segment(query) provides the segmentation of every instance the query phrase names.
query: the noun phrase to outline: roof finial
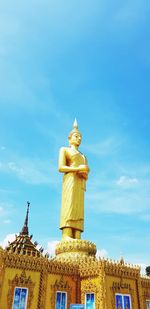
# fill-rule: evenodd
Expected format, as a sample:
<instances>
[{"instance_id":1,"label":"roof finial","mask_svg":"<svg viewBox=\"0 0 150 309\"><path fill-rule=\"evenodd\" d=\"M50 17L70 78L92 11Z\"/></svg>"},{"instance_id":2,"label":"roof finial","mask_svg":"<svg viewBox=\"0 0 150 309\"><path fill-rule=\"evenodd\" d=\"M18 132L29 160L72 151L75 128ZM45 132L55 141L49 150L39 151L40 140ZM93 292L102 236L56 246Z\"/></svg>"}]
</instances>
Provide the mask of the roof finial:
<instances>
[{"instance_id":1,"label":"roof finial","mask_svg":"<svg viewBox=\"0 0 150 309\"><path fill-rule=\"evenodd\" d=\"M124 264L124 259L123 255L121 255L120 260L120 264L124 265L122 264Z\"/></svg>"},{"instance_id":2,"label":"roof finial","mask_svg":"<svg viewBox=\"0 0 150 309\"><path fill-rule=\"evenodd\" d=\"M28 227L28 218L29 210L30 202L27 201L27 210L25 220L24 225L22 229L21 234L28 235L29 234Z\"/></svg>"},{"instance_id":3,"label":"roof finial","mask_svg":"<svg viewBox=\"0 0 150 309\"><path fill-rule=\"evenodd\" d=\"M73 126L74 129L78 129L78 126L77 119L75 118Z\"/></svg>"}]
</instances>

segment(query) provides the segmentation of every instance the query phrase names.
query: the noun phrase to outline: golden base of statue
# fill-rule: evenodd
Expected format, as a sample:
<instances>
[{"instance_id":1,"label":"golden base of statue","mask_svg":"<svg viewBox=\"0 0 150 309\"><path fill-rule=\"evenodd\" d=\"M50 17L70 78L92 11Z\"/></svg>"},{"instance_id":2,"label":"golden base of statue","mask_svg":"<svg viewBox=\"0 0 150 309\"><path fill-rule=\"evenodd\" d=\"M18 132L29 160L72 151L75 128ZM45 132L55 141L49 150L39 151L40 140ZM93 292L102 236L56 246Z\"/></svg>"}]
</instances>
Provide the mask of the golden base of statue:
<instances>
[{"instance_id":1,"label":"golden base of statue","mask_svg":"<svg viewBox=\"0 0 150 309\"><path fill-rule=\"evenodd\" d=\"M89 241L78 239L73 239L71 240L64 240L57 244L55 252L56 254L56 259L66 259L71 258L71 260L76 259L78 259L90 257L95 258L97 249L95 244Z\"/></svg>"}]
</instances>

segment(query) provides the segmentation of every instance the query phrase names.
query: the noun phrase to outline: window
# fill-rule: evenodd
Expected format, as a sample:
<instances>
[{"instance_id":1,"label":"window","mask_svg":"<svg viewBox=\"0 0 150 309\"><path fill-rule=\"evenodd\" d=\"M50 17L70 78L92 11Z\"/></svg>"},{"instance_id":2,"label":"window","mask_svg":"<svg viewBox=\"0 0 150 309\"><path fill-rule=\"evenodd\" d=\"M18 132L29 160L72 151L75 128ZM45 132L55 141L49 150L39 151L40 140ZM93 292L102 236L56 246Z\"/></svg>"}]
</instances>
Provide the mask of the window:
<instances>
[{"instance_id":1,"label":"window","mask_svg":"<svg viewBox=\"0 0 150 309\"><path fill-rule=\"evenodd\" d=\"M66 309L67 299L67 293L65 292L56 292L56 309Z\"/></svg>"},{"instance_id":2,"label":"window","mask_svg":"<svg viewBox=\"0 0 150 309\"><path fill-rule=\"evenodd\" d=\"M95 297L94 293L87 293L86 295L85 304L86 302L86 307L84 308L89 309L95 309Z\"/></svg>"},{"instance_id":3,"label":"window","mask_svg":"<svg viewBox=\"0 0 150 309\"><path fill-rule=\"evenodd\" d=\"M71 304L70 307L70 309L85 309L85 306L82 304Z\"/></svg>"},{"instance_id":4,"label":"window","mask_svg":"<svg viewBox=\"0 0 150 309\"><path fill-rule=\"evenodd\" d=\"M129 309L133 308L131 306L131 299L130 295L120 294L116 294L116 309Z\"/></svg>"},{"instance_id":5,"label":"window","mask_svg":"<svg viewBox=\"0 0 150 309\"><path fill-rule=\"evenodd\" d=\"M27 299L27 292L28 292L27 288L22 288L16 287L14 293L14 297L12 309L26 309Z\"/></svg>"},{"instance_id":6,"label":"window","mask_svg":"<svg viewBox=\"0 0 150 309\"><path fill-rule=\"evenodd\" d=\"M150 309L150 300L146 300L146 308L149 309Z\"/></svg>"}]
</instances>

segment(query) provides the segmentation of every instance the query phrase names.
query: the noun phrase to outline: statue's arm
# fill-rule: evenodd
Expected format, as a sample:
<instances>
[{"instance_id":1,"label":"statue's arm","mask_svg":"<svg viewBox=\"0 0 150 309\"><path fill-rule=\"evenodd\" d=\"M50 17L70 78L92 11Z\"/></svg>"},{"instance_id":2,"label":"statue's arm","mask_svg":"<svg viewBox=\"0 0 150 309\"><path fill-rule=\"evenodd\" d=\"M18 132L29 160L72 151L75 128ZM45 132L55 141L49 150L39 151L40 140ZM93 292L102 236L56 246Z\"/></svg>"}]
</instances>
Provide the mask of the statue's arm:
<instances>
[{"instance_id":1,"label":"statue's arm","mask_svg":"<svg viewBox=\"0 0 150 309\"><path fill-rule=\"evenodd\" d=\"M72 167L68 165L67 165L66 161L67 163L67 152L66 148L62 148L60 149L59 158L59 164L58 168L59 172L67 173L68 172L75 172L79 171L79 167Z\"/></svg>"}]
</instances>

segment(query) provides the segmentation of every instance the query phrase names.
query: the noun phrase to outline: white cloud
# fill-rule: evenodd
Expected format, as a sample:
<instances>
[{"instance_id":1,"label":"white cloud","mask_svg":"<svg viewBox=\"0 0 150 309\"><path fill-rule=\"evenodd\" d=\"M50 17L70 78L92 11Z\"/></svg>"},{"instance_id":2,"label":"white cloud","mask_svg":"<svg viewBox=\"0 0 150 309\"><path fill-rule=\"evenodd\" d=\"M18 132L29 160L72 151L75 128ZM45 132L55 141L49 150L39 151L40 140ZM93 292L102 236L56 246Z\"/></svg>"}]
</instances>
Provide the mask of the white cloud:
<instances>
[{"instance_id":1,"label":"white cloud","mask_svg":"<svg viewBox=\"0 0 150 309\"><path fill-rule=\"evenodd\" d=\"M2 222L5 224L10 224L11 222L11 220L10 219L6 219Z\"/></svg>"},{"instance_id":2,"label":"white cloud","mask_svg":"<svg viewBox=\"0 0 150 309\"><path fill-rule=\"evenodd\" d=\"M117 180L116 184L117 182L117 185L124 187L128 187L138 184L138 182L139 182L137 178L132 178L128 176L119 176L121 177Z\"/></svg>"},{"instance_id":3,"label":"white cloud","mask_svg":"<svg viewBox=\"0 0 150 309\"><path fill-rule=\"evenodd\" d=\"M99 258L99 257L102 258L107 258L108 256L108 252L104 249L97 249L96 257Z\"/></svg>"},{"instance_id":4,"label":"white cloud","mask_svg":"<svg viewBox=\"0 0 150 309\"><path fill-rule=\"evenodd\" d=\"M85 144L83 147L84 150L89 152L95 155L99 155L97 156L104 155L109 155L117 151L119 147L121 144L120 138L112 136L114 137L110 137L101 142L99 142L92 144Z\"/></svg>"},{"instance_id":5,"label":"white cloud","mask_svg":"<svg viewBox=\"0 0 150 309\"><path fill-rule=\"evenodd\" d=\"M149 2L147 1L146 0L144 6L142 0L134 0L132 1L128 1L122 2L122 5L116 10L115 19L117 21L121 24L119 25L123 25L128 28L130 25L130 29L132 24L133 27L133 25L137 26L137 25L143 18L143 17L149 8Z\"/></svg>"},{"instance_id":6,"label":"white cloud","mask_svg":"<svg viewBox=\"0 0 150 309\"><path fill-rule=\"evenodd\" d=\"M1 205L0 207L0 214L1 216L4 212L4 209Z\"/></svg>"},{"instance_id":7,"label":"white cloud","mask_svg":"<svg viewBox=\"0 0 150 309\"><path fill-rule=\"evenodd\" d=\"M146 275L146 271L145 270L147 265L144 263L137 263L137 265L139 265L141 269L141 273L142 275Z\"/></svg>"},{"instance_id":8,"label":"white cloud","mask_svg":"<svg viewBox=\"0 0 150 309\"><path fill-rule=\"evenodd\" d=\"M6 202L0 202L0 216L2 217L6 217L4 216L8 215L8 212L9 214L11 207L12 209L12 205ZM0 191L1 193L1 189Z\"/></svg>"},{"instance_id":9,"label":"white cloud","mask_svg":"<svg viewBox=\"0 0 150 309\"><path fill-rule=\"evenodd\" d=\"M0 150L1 148L1 151L3 151L7 148L5 146L1 146Z\"/></svg>"},{"instance_id":10,"label":"white cloud","mask_svg":"<svg viewBox=\"0 0 150 309\"><path fill-rule=\"evenodd\" d=\"M148 213L146 213L142 215L141 218L142 219L145 221L150 222L150 214Z\"/></svg>"},{"instance_id":11,"label":"white cloud","mask_svg":"<svg viewBox=\"0 0 150 309\"><path fill-rule=\"evenodd\" d=\"M11 173L15 175L18 178L27 183L34 184L47 184L51 183L51 179L48 171L49 171L48 165L47 162L44 162L38 159L23 159L18 157L15 161L4 162L0 162L0 170L7 173Z\"/></svg>"},{"instance_id":12,"label":"white cloud","mask_svg":"<svg viewBox=\"0 0 150 309\"><path fill-rule=\"evenodd\" d=\"M55 256L55 251L56 245L61 241L56 240L54 241L52 241L48 242L47 251L50 255L51 256Z\"/></svg>"},{"instance_id":13,"label":"white cloud","mask_svg":"<svg viewBox=\"0 0 150 309\"><path fill-rule=\"evenodd\" d=\"M142 219L148 221L150 217L149 215L150 195L149 191L150 183L150 167L148 164L127 166L127 165L122 166L118 163L112 166L112 160L110 166L109 161L106 169L102 168L101 174L100 175L98 168L92 176L92 182L89 174L89 180L87 184L87 191L85 196L85 200L87 207L94 209L94 212L112 213L125 214L137 214Z\"/></svg>"},{"instance_id":14,"label":"white cloud","mask_svg":"<svg viewBox=\"0 0 150 309\"><path fill-rule=\"evenodd\" d=\"M4 238L5 239L0 242L0 246L5 249L8 245L9 242L13 242L15 239L15 234L9 234Z\"/></svg>"},{"instance_id":15,"label":"white cloud","mask_svg":"<svg viewBox=\"0 0 150 309\"><path fill-rule=\"evenodd\" d=\"M142 190L138 193L137 190L133 191L127 191L111 188L107 189L109 190L99 191L95 190L95 192L90 193L86 194L87 205L90 209L92 206L92 211L96 212L111 213L126 214L130 214L135 213L141 215L146 211L149 209L150 201L150 196L146 194Z\"/></svg>"},{"instance_id":16,"label":"white cloud","mask_svg":"<svg viewBox=\"0 0 150 309\"><path fill-rule=\"evenodd\" d=\"M11 217L11 214L14 213L14 206L11 202L9 203L10 202L1 201L0 203L0 218L1 223L8 224L8 221L10 224L10 220L9 217ZM2 200L3 193L5 196L5 200L8 199L8 194L12 191L6 190L2 190L0 189L1 200Z\"/></svg>"}]
</instances>

